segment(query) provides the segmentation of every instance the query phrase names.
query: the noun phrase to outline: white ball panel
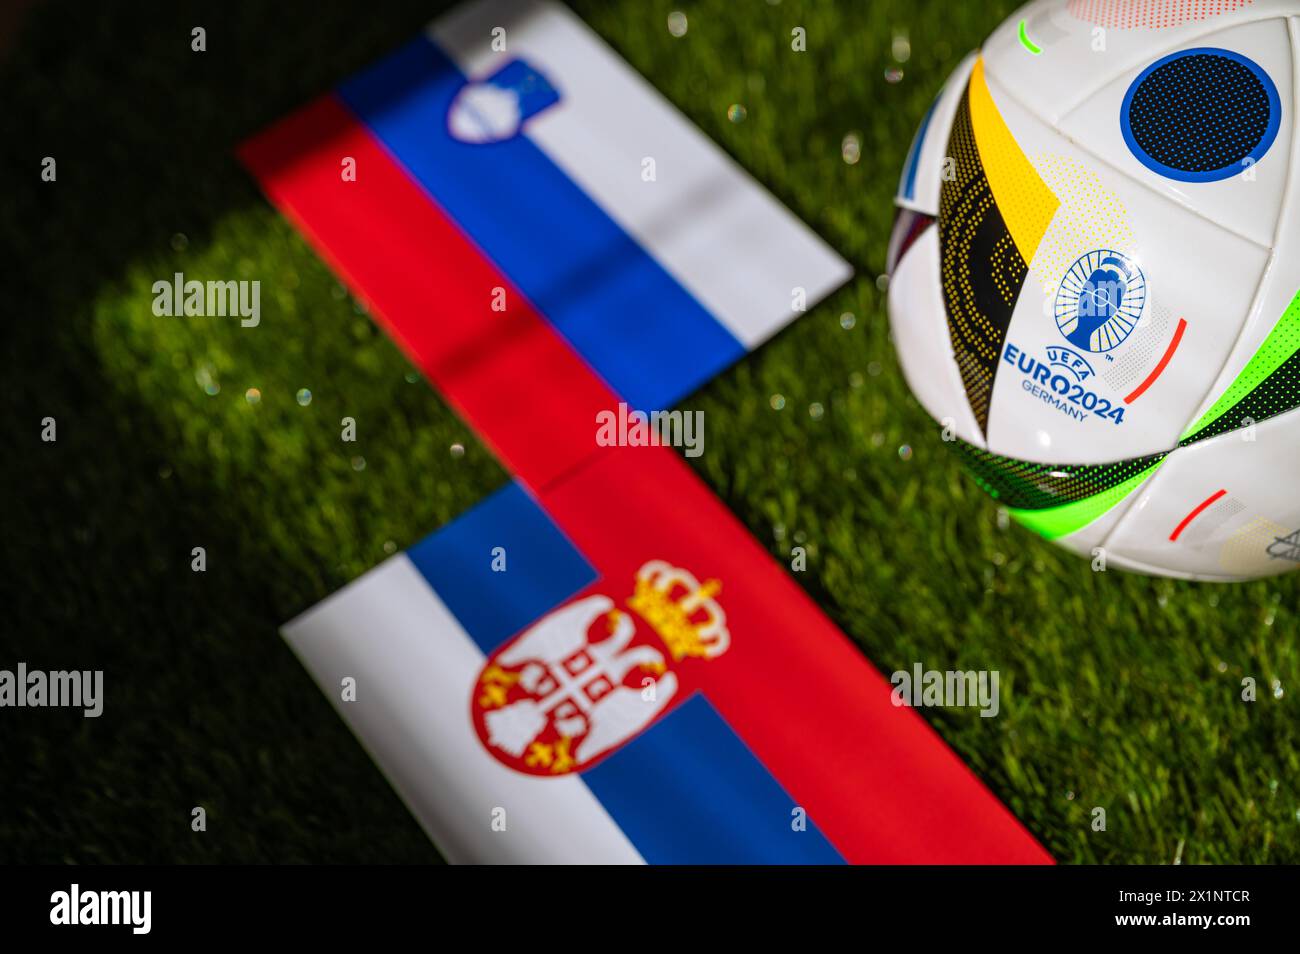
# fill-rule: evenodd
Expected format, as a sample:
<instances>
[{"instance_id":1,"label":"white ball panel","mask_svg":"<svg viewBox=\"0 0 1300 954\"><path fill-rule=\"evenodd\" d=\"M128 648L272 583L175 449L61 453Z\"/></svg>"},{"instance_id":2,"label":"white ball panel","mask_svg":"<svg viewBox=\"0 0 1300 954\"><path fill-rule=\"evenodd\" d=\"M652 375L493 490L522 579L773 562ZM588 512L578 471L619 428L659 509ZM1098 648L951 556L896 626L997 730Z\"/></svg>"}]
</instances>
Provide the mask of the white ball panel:
<instances>
[{"instance_id":1,"label":"white ball panel","mask_svg":"<svg viewBox=\"0 0 1300 954\"><path fill-rule=\"evenodd\" d=\"M1164 571L1171 570L1205 579L1245 579L1288 572L1300 564L1284 555L1289 548L1276 542L1300 530L1300 498L1293 476L1300 471L1300 409L1267 420L1254 427L1254 440L1247 440L1248 431L1232 432L1176 450L1142 489L1104 546L1119 558ZM1193 516L1194 512L1213 497L1213 501Z\"/></svg>"},{"instance_id":2,"label":"white ball panel","mask_svg":"<svg viewBox=\"0 0 1300 954\"><path fill-rule=\"evenodd\" d=\"M1107 550L1107 570L1116 569L1151 576L1158 576L1202 582L1238 582L1246 578L1231 576L1198 574L1171 568L1148 565Z\"/></svg>"},{"instance_id":3,"label":"white ball panel","mask_svg":"<svg viewBox=\"0 0 1300 954\"><path fill-rule=\"evenodd\" d=\"M967 399L952 348L941 291L937 226L931 225L915 242L902 258L890 280L888 298L892 334L897 354L909 387L927 412L937 421L952 419L957 437L982 449L985 445Z\"/></svg>"},{"instance_id":4,"label":"white ball panel","mask_svg":"<svg viewBox=\"0 0 1300 954\"><path fill-rule=\"evenodd\" d=\"M1126 511L1129 501L1125 500L1120 503L1089 524L1074 533L1055 539L1053 542L1081 556L1092 558L1094 548L1103 547L1107 538L1118 524Z\"/></svg>"}]
</instances>

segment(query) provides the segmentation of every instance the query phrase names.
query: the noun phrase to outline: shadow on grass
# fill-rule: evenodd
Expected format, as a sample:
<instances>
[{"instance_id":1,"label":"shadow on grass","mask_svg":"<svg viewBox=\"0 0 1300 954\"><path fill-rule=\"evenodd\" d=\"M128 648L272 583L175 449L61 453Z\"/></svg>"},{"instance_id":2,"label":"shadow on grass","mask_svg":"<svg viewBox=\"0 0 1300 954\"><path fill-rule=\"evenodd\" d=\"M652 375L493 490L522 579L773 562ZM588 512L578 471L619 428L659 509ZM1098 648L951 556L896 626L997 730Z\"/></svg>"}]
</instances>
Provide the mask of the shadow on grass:
<instances>
[{"instance_id":1,"label":"shadow on grass","mask_svg":"<svg viewBox=\"0 0 1300 954\"><path fill-rule=\"evenodd\" d=\"M275 632L276 625L341 582L327 568L314 578L280 564L245 520L250 510L188 469L173 476L157 410L109 375L94 344L93 302L139 258L156 257L177 232L204 243L222 216L264 201L231 152L237 143L414 34L441 6L422 0L390 4L381 17L369 11L325 13L316 2L290 0L274 4L36 4L0 67L3 202L0 206L0 254L11 263L1 379L13 457L6 471L4 567L8 623L0 628L0 668L105 669L106 712L94 721L73 710L9 710L0 744L0 838L6 862L436 861L438 855ZM198 527L213 565L198 588L188 565ZM58 443L40 443L40 421L57 419ZM191 832L191 809L207 809L208 832ZM41 182L42 158L57 161L57 182ZM207 52L191 50L191 29L205 27Z\"/></svg>"}]
</instances>

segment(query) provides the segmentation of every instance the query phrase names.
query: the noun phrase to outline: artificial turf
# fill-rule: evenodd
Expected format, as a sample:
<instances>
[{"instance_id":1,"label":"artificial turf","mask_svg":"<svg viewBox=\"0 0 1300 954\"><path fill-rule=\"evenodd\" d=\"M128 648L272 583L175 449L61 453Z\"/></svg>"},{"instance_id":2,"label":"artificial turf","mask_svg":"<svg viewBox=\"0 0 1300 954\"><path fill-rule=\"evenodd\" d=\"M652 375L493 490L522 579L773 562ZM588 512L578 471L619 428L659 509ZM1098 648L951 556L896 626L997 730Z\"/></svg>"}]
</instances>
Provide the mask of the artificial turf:
<instances>
[{"instance_id":1,"label":"artificial turf","mask_svg":"<svg viewBox=\"0 0 1300 954\"><path fill-rule=\"evenodd\" d=\"M36 3L1 63L0 257L10 262L1 379L7 428L0 668L104 669L107 701L97 721L68 710L0 710L0 862L433 861L438 855L277 634L278 625L464 510L507 480L503 470L298 236L268 205L231 154L235 144L409 38L445 4L89 4ZM1061 862L1251 862L1300 860L1300 770L1293 702L1299 674L1296 575L1241 585L1203 585L1100 572L1008 522L966 475L906 388L890 344L881 284L895 178L915 126L945 76L1012 8L1013 4L765 2L576 2L585 19L688 116L854 263L855 280L682 406L706 412L706 453L691 464L779 560L801 544L810 558L796 578L882 669L999 669L1002 712L983 720L972 709L924 711L946 739ZM262 281L262 324L153 316L151 283L174 274ZM674 38L665 25L672 9L687 13L688 33ZM341 417L357 420L357 443L339 441ZM190 50L191 28L207 28L207 53ZM57 158L57 182L40 181L42 157ZM39 440L44 417L57 419L57 443ZM1242 678L1259 682L1258 702L1241 701ZM807 53L790 50L793 27L806 28ZM207 549L206 573L190 570L194 546ZM207 831L191 831L193 807L207 809ZM845 136L857 137L857 162L845 161ZM1093 830L1093 808L1107 809L1106 831Z\"/></svg>"}]
</instances>

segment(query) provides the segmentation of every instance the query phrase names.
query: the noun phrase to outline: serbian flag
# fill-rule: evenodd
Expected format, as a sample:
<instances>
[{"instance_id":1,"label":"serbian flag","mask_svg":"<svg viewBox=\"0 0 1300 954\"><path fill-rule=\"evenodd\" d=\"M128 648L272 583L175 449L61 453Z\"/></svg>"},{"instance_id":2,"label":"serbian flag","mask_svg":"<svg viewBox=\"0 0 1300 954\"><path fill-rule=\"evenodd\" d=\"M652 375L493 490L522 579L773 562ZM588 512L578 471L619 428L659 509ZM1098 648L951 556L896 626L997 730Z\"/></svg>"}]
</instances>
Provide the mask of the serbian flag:
<instances>
[{"instance_id":1,"label":"serbian flag","mask_svg":"<svg viewBox=\"0 0 1300 954\"><path fill-rule=\"evenodd\" d=\"M600 446L596 425L622 404L646 411L670 407L848 278L848 265L659 97L563 6L483 0L455 10L410 45L252 140L240 154L260 183L516 475L506 488L283 627L285 637L446 857L460 862L869 863L1049 862L1042 848L914 711L892 705L890 685L667 446Z\"/></svg>"}]
</instances>

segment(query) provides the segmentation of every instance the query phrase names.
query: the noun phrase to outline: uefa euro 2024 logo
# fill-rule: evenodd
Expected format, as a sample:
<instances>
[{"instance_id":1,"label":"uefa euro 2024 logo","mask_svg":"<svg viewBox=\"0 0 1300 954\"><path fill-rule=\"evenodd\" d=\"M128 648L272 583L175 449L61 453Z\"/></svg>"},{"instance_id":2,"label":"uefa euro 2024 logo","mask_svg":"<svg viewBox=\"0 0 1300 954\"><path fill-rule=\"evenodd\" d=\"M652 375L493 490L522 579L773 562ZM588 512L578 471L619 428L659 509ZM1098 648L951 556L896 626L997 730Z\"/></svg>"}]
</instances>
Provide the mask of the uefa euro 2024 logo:
<instances>
[{"instance_id":1,"label":"uefa euro 2024 logo","mask_svg":"<svg viewBox=\"0 0 1300 954\"><path fill-rule=\"evenodd\" d=\"M1142 271L1125 254L1109 249L1093 250L1077 260L1062 279L1055 301L1054 316L1059 329L1069 343L1082 350L1097 353L1110 351L1127 339L1141 316L1146 297L1146 284Z\"/></svg>"}]
</instances>

